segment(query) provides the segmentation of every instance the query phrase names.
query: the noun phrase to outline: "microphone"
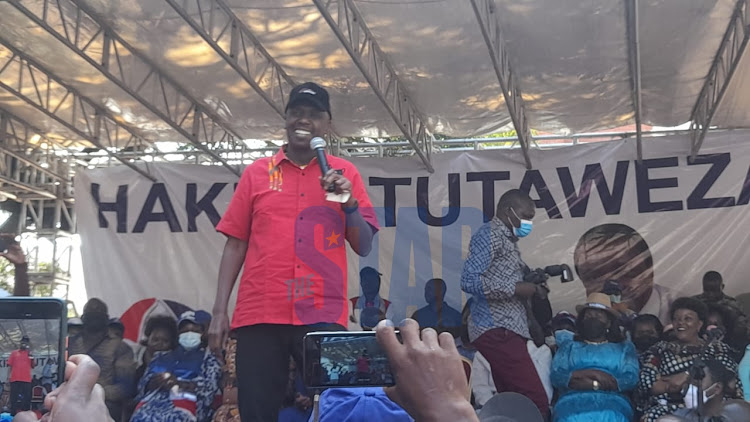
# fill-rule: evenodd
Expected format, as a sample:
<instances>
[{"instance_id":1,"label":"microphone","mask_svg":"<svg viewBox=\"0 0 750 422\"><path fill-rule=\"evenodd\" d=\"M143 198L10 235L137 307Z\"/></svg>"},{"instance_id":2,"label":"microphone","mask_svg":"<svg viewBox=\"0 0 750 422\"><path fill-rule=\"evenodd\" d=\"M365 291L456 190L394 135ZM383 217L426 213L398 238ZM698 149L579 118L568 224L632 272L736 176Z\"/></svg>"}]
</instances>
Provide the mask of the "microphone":
<instances>
[{"instance_id":1,"label":"microphone","mask_svg":"<svg viewBox=\"0 0 750 422\"><path fill-rule=\"evenodd\" d=\"M315 151L317 155L318 163L320 167L322 175L325 176L330 169L325 153L326 142L323 138L319 137L313 137L310 142L310 147ZM335 192L335 185L331 183L328 187L327 192Z\"/></svg>"}]
</instances>

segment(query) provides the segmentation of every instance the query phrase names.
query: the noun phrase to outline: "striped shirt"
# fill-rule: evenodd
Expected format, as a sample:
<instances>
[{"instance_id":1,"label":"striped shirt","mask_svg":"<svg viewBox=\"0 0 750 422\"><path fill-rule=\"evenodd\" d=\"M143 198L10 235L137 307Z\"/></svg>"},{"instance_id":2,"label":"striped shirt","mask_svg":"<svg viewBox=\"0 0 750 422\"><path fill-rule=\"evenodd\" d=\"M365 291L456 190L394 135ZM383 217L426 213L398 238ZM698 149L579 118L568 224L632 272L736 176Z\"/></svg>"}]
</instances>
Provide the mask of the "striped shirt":
<instances>
[{"instance_id":1,"label":"striped shirt","mask_svg":"<svg viewBox=\"0 0 750 422\"><path fill-rule=\"evenodd\" d=\"M530 338L526 310L521 299L515 296L516 284L523 281L524 271L527 266L522 260L517 243L518 239L506 225L496 217L479 229L471 239L469 255L463 269L461 280L461 290L473 295L473 300L470 306L471 317L468 324L470 341L473 341L489 330L496 328L505 328L525 338Z\"/></svg>"}]
</instances>

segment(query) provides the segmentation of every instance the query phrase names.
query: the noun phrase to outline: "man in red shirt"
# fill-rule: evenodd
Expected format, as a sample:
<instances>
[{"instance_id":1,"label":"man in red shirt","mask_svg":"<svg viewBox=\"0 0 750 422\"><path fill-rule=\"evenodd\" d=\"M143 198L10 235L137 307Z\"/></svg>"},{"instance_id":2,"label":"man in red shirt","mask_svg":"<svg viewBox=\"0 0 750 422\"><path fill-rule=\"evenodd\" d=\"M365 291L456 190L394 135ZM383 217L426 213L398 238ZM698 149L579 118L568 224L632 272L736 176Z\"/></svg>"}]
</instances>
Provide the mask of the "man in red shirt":
<instances>
[{"instance_id":1,"label":"man in red shirt","mask_svg":"<svg viewBox=\"0 0 750 422\"><path fill-rule=\"evenodd\" d=\"M31 381L32 379L31 370L35 365L33 359L29 353L29 336L23 336L20 343L20 348L11 352L7 365L11 367L10 372L9 381L11 385L10 393L11 409L11 414L15 415L19 411L30 410L31 398Z\"/></svg>"},{"instance_id":2,"label":"man in red shirt","mask_svg":"<svg viewBox=\"0 0 750 422\"><path fill-rule=\"evenodd\" d=\"M289 355L294 358L298 367L302 367L302 338L307 332L319 330L343 330L348 319L346 241L362 257L369 253L373 236L378 229L377 221L361 177L353 164L338 157L326 156L331 170L322 177L315 151L310 148L311 138L328 136L331 128L331 110L327 90L309 81L294 88L287 103L285 126L288 141L274 156L257 160L245 169L234 196L216 229L227 236L219 271L218 286L209 333L210 346L218 354L230 328L227 311L228 301L240 269L244 265L231 325L237 336L237 373L241 421L275 421L282 404L288 376ZM327 199L327 188L333 186L340 202Z\"/></svg>"}]
</instances>

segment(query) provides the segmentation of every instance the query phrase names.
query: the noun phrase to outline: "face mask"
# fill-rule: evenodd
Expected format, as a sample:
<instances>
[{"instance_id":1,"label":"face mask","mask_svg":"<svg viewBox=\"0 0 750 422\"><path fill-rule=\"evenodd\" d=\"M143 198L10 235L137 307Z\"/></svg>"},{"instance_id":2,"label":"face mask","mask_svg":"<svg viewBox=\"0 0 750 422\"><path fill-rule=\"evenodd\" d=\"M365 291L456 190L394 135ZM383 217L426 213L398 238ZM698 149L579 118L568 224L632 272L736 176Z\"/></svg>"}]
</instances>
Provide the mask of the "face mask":
<instances>
[{"instance_id":1,"label":"face mask","mask_svg":"<svg viewBox=\"0 0 750 422\"><path fill-rule=\"evenodd\" d=\"M607 327L605 323L597 319L592 318L588 318L583 321L582 331L582 335L585 339L589 340L600 339L605 337L607 332Z\"/></svg>"},{"instance_id":2,"label":"face mask","mask_svg":"<svg viewBox=\"0 0 750 422\"><path fill-rule=\"evenodd\" d=\"M610 298L611 302L614 304L621 303L621 295L611 295Z\"/></svg>"},{"instance_id":3,"label":"face mask","mask_svg":"<svg viewBox=\"0 0 750 422\"><path fill-rule=\"evenodd\" d=\"M201 334L196 332L184 332L179 335L179 344L184 348L188 350L193 350L200 346L201 342Z\"/></svg>"},{"instance_id":4,"label":"face mask","mask_svg":"<svg viewBox=\"0 0 750 422\"><path fill-rule=\"evenodd\" d=\"M659 339L657 336L646 335L633 338L633 342L635 346L638 351L644 352L659 341Z\"/></svg>"},{"instance_id":5,"label":"face mask","mask_svg":"<svg viewBox=\"0 0 750 422\"><path fill-rule=\"evenodd\" d=\"M685 407L689 409L694 409L698 407L698 389L696 385L691 384L688 388L684 398ZM714 395L708 396L705 390L702 392L703 398L702 404L704 404L716 396ZM710 386L707 390L712 388L717 384L715 383Z\"/></svg>"},{"instance_id":6,"label":"face mask","mask_svg":"<svg viewBox=\"0 0 750 422\"><path fill-rule=\"evenodd\" d=\"M102 312L86 312L81 317L83 324L85 330L92 332L100 332L105 330L109 322L107 313Z\"/></svg>"},{"instance_id":7,"label":"face mask","mask_svg":"<svg viewBox=\"0 0 750 422\"><path fill-rule=\"evenodd\" d=\"M532 232L533 222L530 220L521 219L512 207L511 210L515 216L520 222L520 227L514 227L513 231L515 236L519 238L522 238L527 236Z\"/></svg>"}]
</instances>

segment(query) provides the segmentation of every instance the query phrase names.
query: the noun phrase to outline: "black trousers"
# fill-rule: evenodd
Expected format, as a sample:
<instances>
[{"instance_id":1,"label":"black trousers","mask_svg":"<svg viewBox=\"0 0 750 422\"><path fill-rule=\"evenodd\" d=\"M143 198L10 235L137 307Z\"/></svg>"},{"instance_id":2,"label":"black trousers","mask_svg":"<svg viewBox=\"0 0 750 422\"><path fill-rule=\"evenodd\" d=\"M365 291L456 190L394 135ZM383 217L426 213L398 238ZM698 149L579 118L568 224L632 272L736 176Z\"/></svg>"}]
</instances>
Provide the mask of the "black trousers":
<instances>
[{"instance_id":1,"label":"black trousers","mask_svg":"<svg viewBox=\"0 0 750 422\"><path fill-rule=\"evenodd\" d=\"M236 362L237 368L238 398L241 422L276 422L283 402L289 377L289 363L290 355L295 361L300 370L303 364L303 337L310 331L343 331L344 327L337 324L320 324L313 326L300 326L273 324L259 324L236 329L237 343Z\"/></svg>"},{"instance_id":2,"label":"black trousers","mask_svg":"<svg viewBox=\"0 0 750 422\"><path fill-rule=\"evenodd\" d=\"M17 381L15 382L11 382L10 391L11 413L14 416L17 412L30 410L31 406L31 400L32 386L30 382L23 382Z\"/></svg>"}]
</instances>

